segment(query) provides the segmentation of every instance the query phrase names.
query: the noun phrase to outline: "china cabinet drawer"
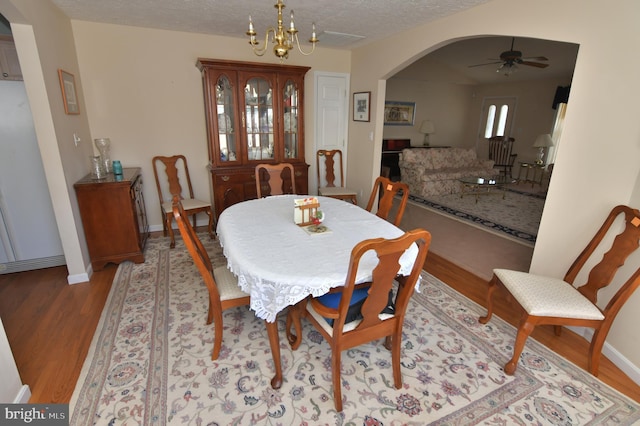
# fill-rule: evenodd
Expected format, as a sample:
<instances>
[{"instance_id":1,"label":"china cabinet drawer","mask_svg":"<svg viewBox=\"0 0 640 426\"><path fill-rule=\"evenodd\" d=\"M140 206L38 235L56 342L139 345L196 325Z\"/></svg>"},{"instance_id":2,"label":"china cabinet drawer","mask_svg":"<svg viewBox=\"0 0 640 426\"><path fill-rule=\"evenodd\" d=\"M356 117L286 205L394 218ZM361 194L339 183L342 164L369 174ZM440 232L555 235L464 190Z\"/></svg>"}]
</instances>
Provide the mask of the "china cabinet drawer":
<instances>
[{"instance_id":1,"label":"china cabinet drawer","mask_svg":"<svg viewBox=\"0 0 640 426\"><path fill-rule=\"evenodd\" d=\"M257 195L255 176L255 169L252 167L239 167L228 169L215 169L210 167L214 192L214 197L215 213L217 217L228 207L239 202L250 199L255 199ZM296 192L300 194L308 194L308 165L304 163L294 164L294 173L296 181ZM285 180L285 187L290 184Z\"/></svg>"}]
</instances>

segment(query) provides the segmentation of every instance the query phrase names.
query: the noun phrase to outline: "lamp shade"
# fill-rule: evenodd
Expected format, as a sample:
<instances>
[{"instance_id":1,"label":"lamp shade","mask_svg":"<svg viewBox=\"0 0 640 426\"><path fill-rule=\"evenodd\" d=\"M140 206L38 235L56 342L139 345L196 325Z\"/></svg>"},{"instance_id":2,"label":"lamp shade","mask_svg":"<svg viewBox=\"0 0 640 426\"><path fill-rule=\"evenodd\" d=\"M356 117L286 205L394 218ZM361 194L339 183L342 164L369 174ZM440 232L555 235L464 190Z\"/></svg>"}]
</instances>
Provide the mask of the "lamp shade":
<instances>
[{"instance_id":1,"label":"lamp shade","mask_svg":"<svg viewBox=\"0 0 640 426\"><path fill-rule=\"evenodd\" d=\"M533 145L534 148L539 148L550 147L554 145L553 141L550 135L551 134L540 134L536 139Z\"/></svg>"},{"instance_id":2,"label":"lamp shade","mask_svg":"<svg viewBox=\"0 0 640 426\"><path fill-rule=\"evenodd\" d=\"M434 123L428 120L424 120L421 125L420 129L420 133L426 134L430 134L435 133L435 128Z\"/></svg>"}]
</instances>

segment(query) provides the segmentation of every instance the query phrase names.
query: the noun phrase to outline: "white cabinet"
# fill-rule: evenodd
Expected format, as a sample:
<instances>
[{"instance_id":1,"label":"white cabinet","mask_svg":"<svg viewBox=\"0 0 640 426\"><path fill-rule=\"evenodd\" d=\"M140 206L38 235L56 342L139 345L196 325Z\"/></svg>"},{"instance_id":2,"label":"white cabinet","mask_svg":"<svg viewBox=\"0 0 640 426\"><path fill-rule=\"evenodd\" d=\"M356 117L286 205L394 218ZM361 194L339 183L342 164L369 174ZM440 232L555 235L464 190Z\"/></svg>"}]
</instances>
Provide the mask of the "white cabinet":
<instances>
[{"instance_id":1,"label":"white cabinet","mask_svg":"<svg viewBox=\"0 0 640 426\"><path fill-rule=\"evenodd\" d=\"M23 79L17 53L13 39L9 36L4 36L0 35L0 79L5 80L23 80Z\"/></svg>"}]
</instances>

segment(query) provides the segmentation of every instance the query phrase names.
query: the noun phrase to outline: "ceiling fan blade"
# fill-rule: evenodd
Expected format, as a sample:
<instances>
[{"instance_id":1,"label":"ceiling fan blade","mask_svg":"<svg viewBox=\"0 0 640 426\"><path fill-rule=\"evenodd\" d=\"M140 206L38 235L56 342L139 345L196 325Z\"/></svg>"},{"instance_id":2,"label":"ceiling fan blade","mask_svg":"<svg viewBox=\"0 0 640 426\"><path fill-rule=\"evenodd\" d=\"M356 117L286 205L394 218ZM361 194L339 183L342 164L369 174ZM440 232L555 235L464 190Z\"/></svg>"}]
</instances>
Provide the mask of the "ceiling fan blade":
<instances>
[{"instance_id":1,"label":"ceiling fan blade","mask_svg":"<svg viewBox=\"0 0 640 426\"><path fill-rule=\"evenodd\" d=\"M545 56L540 56L538 57L529 57L521 58L521 60L526 61L548 61L548 58L544 57Z\"/></svg>"},{"instance_id":2,"label":"ceiling fan blade","mask_svg":"<svg viewBox=\"0 0 640 426\"><path fill-rule=\"evenodd\" d=\"M522 61L517 63L519 63L519 64L537 67L538 68L545 68L549 66L549 64L545 64L541 63L526 61Z\"/></svg>"},{"instance_id":3,"label":"ceiling fan blade","mask_svg":"<svg viewBox=\"0 0 640 426\"><path fill-rule=\"evenodd\" d=\"M481 64L477 64L468 66L469 68L474 67L490 65L499 64L503 62L504 61L495 61L497 62L493 62Z\"/></svg>"}]
</instances>

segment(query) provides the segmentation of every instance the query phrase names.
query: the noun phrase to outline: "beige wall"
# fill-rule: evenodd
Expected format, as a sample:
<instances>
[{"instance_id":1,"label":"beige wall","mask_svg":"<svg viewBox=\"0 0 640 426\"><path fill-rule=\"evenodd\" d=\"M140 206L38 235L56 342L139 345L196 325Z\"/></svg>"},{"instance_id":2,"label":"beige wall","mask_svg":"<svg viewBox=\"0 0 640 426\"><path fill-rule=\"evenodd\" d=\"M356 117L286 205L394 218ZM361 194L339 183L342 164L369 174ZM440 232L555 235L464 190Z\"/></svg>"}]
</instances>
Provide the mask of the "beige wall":
<instances>
[{"instance_id":1,"label":"beige wall","mask_svg":"<svg viewBox=\"0 0 640 426\"><path fill-rule=\"evenodd\" d=\"M269 52L262 58L253 55L245 39L211 36L78 21L72 21L73 31L78 54L78 60L85 93L85 106L89 120L91 138L110 137L112 145L112 159L121 159L123 166L142 166L148 219L153 229L163 229L151 162L153 155L183 154L187 157L196 196L206 199L210 198L209 177L206 168L208 159L201 76L195 65L198 57L273 63L275 57ZM308 164L315 164L314 149L314 121L313 110L314 71L349 72L350 52L317 48L313 55L306 57L293 52L286 64L312 67L305 79L305 116L306 160Z\"/></svg>"},{"instance_id":2,"label":"beige wall","mask_svg":"<svg viewBox=\"0 0 640 426\"><path fill-rule=\"evenodd\" d=\"M382 141L382 108L385 96L383 80L408 64L449 40L476 35L516 35L576 43L580 46L572 86L570 102L555 171L542 220L531 268L535 272L562 276L612 206L622 204L640 205L637 186L640 169L640 122L637 118L637 100L640 94L640 56L624 54L640 41L636 20L640 13L640 3L633 0L618 1L614 8L603 2L574 0L560 1L496 0L469 10L353 51L352 74L352 91L372 90L372 122L350 127L349 164L351 186L364 188L370 185L376 161L359 162L354 159L374 159ZM640 291L629 300L614 325L608 340L618 353L633 365L630 373L640 382L640 340L632 337L640 320ZM374 144L367 142L366 135L373 130L376 136ZM620 56L626 58L623 67L612 67Z\"/></svg>"},{"instance_id":3,"label":"beige wall","mask_svg":"<svg viewBox=\"0 0 640 426\"><path fill-rule=\"evenodd\" d=\"M542 133L551 133L555 112L551 106L557 86L571 84L563 79L548 79L523 82L502 82L494 84L473 85L450 82L440 79L436 81L429 80L407 79L401 72L386 82L386 100L416 102L415 122L413 126L384 126L382 139L397 138L409 138L414 146L423 144L424 135L419 131L422 121L428 119L435 123L436 133L430 136L431 145L439 145L472 148L476 148L479 158L488 158L488 149L484 138L478 136L483 131L479 127L482 104L484 97L497 97L508 96L517 98L514 125L510 135L515 138L514 153L518 154L517 161L532 161L536 159L537 150L532 147L536 137ZM517 163L513 173L518 174Z\"/></svg>"},{"instance_id":4,"label":"beige wall","mask_svg":"<svg viewBox=\"0 0 640 426\"><path fill-rule=\"evenodd\" d=\"M507 96L514 96L517 100L517 104L513 126L509 135L515 138L514 153L518 154L513 172L518 174L518 161L535 161L538 150L532 147L537 135L545 133L551 133L555 117L556 110L552 109L553 100L557 86L565 86L571 82L559 79L546 79L519 83L506 83L477 86L474 90L471 110L473 114L466 129L466 135L476 143L476 137L483 129L478 128L482 103L484 97ZM489 155L486 142L481 136L477 144L478 155L485 158Z\"/></svg>"},{"instance_id":5,"label":"beige wall","mask_svg":"<svg viewBox=\"0 0 640 426\"><path fill-rule=\"evenodd\" d=\"M473 91L473 86L421 80L409 80L402 78L392 78L387 81L386 88L386 101L416 102L414 126L396 126L390 125L384 126L383 139L399 138L410 139L413 146L423 145L424 135L419 132L422 120L431 120L434 124L437 133L430 135L430 145L440 145L471 148L475 146L475 139L470 140L465 137L469 121L477 122L477 117L471 115L471 103Z\"/></svg>"}]
</instances>

